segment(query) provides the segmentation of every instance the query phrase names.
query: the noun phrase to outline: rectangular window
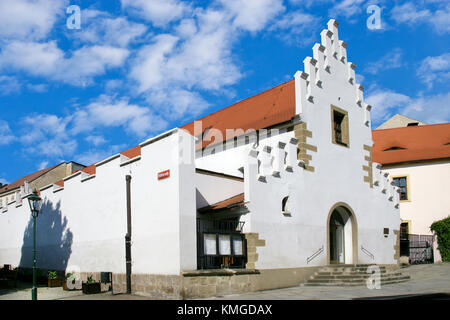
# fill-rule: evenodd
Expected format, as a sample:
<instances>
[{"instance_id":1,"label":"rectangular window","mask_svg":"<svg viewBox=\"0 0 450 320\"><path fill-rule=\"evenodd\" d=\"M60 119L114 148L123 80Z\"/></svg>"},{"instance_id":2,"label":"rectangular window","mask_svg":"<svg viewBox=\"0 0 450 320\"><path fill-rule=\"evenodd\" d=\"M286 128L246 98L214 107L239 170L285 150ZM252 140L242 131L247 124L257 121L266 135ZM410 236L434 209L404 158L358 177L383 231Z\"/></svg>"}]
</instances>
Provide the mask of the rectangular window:
<instances>
[{"instance_id":1,"label":"rectangular window","mask_svg":"<svg viewBox=\"0 0 450 320\"><path fill-rule=\"evenodd\" d=\"M335 142L339 144L344 144L343 140L342 131L342 124L344 119L344 115L338 112L334 111L334 124L335 138Z\"/></svg>"},{"instance_id":2,"label":"rectangular window","mask_svg":"<svg viewBox=\"0 0 450 320\"><path fill-rule=\"evenodd\" d=\"M233 238L233 243L234 255L243 255L243 242L241 238Z\"/></svg>"},{"instance_id":3,"label":"rectangular window","mask_svg":"<svg viewBox=\"0 0 450 320\"><path fill-rule=\"evenodd\" d=\"M231 255L231 248L230 235L219 235L219 249L220 255Z\"/></svg>"},{"instance_id":4,"label":"rectangular window","mask_svg":"<svg viewBox=\"0 0 450 320\"><path fill-rule=\"evenodd\" d=\"M408 191L408 178L405 176L401 177L394 177L393 180L393 184L398 187L399 187L400 197L400 199L401 201L410 200L409 198Z\"/></svg>"},{"instance_id":5,"label":"rectangular window","mask_svg":"<svg viewBox=\"0 0 450 320\"><path fill-rule=\"evenodd\" d=\"M348 112L335 106L331 106L331 112L332 134L332 143L344 146L349 147L349 135L348 116Z\"/></svg>"},{"instance_id":6,"label":"rectangular window","mask_svg":"<svg viewBox=\"0 0 450 320\"><path fill-rule=\"evenodd\" d=\"M207 255L215 255L217 254L216 235L217 234L204 234L204 254Z\"/></svg>"}]
</instances>

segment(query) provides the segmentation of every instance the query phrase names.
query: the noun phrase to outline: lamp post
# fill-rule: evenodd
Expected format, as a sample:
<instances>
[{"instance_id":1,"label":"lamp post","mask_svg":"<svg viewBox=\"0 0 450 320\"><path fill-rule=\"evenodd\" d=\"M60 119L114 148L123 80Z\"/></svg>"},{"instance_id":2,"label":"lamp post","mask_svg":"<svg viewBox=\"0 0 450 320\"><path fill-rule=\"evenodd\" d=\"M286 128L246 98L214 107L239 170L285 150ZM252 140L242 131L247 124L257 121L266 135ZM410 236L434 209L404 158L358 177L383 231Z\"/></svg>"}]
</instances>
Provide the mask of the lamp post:
<instances>
[{"instance_id":1,"label":"lamp post","mask_svg":"<svg viewBox=\"0 0 450 320\"><path fill-rule=\"evenodd\" d=\"M34 190L32 194L28 197L28 201L30 206L31 213L33 218L33 279L32 296L32 300L37 300L37 289L36 284L37 280L36 269L36 218L38 217L40 209L42 204L42 200L39 196L36 190Z\"/></svg>"}]
</instances>

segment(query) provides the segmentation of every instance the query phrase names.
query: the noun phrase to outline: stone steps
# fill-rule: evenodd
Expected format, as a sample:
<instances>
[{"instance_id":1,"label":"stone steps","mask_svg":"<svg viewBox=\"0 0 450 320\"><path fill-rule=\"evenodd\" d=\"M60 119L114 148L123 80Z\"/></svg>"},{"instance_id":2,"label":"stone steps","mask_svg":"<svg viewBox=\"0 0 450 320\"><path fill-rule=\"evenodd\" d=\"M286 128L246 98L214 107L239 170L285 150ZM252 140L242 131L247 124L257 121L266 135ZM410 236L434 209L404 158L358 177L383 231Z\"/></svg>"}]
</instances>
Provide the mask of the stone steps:
<instances>
[{"instance_id":1,"label":"stone steps","mask_svg":"<svg viewBox=\"0 0 450 320\"><path fill-rule=\"evenodd\" d=\"M365 280L371 276L371 274L359 275L321 275L313 276L309 279L322 280L331 280L335 279L338 280L342 280L351 279L349 280L358 279ZM381 279L392 277L397 277L402 276L402 274L397 272L396 273L382 274L381 275Z\"/></svg>"},{"instance_id":2,"label":"stone steps","mask_svg":"<svg viewBox=\"0 0 450 320\"><path fill-rule=\"evenodd\" d=\"M368 267L371 265L332 265L330 266L326 266L320 269L311 276L302 286L363 286L367 285L367 279L373 275L372 273L367 273ZM380 273L380 283L381 285L397 283L408 281L411 277L403 275L397 270L392 271L383 266L378 266Z\"/></svg>"}]
</instances>

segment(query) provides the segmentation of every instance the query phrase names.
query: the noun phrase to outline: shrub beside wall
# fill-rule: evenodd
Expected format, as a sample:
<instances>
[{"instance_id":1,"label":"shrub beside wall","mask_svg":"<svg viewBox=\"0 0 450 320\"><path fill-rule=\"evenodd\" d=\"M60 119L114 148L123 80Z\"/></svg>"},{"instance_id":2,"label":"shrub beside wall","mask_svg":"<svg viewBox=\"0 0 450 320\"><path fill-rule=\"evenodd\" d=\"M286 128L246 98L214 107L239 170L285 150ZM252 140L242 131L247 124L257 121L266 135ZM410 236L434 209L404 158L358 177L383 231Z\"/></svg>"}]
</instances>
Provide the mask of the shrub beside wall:
<instances>
[{"instance_id":1,"label":"shrub beside wall","mask_svg":"<svg viewBox=\"0 0 450 320\"><path fill-rule=\"evenodd\" d=\"M439 250L443 261L450 261L450 215L447 218L437 221L432 224L430 228L437 236L438 250Z\"/></svg>"}]
</instances>

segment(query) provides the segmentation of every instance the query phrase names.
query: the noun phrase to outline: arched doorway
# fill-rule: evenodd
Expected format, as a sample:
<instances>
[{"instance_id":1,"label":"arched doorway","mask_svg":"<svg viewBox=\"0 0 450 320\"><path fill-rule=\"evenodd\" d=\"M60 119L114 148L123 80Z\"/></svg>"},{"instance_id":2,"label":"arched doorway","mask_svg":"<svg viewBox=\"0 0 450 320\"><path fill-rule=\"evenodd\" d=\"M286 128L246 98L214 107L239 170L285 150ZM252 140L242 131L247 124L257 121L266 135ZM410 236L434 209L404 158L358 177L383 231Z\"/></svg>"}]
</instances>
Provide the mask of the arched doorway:
<instances>
[{"instance_id":1,"label":"arched doorway","mask_svg":"<svg viewBox=\"0 0 450 320\"><path fill-rule=\"evenodd\" d=\"M346 203L338 203L332 207L329 213L327 223L328 253L328 264L357 264L357 228L356 219L352 209Z\"/></svg>"}]
</instances>

